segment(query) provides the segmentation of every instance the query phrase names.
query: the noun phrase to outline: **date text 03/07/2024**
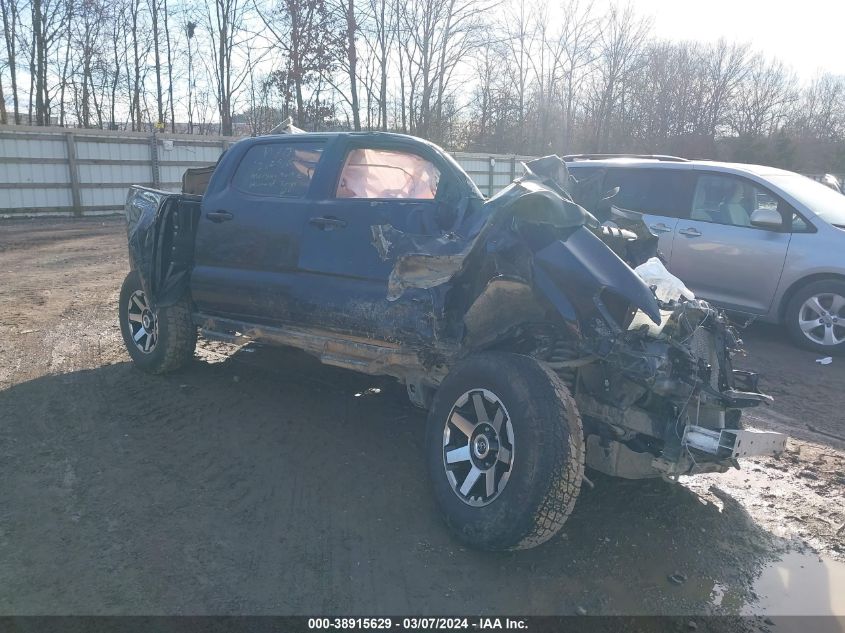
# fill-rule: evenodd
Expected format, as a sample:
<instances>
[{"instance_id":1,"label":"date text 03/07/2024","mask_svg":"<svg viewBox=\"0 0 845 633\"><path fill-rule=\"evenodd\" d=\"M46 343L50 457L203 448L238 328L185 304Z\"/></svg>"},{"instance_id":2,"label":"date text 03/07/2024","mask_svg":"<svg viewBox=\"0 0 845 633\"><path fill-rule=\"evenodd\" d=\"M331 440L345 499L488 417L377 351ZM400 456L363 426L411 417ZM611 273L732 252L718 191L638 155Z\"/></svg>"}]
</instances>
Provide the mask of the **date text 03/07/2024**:
<instances>
[{"instance_id":1,"label":"date text 03/07/2024","mask_svg":"<svg viewBox=\"0 0 845 633\"><path fill-rule=\"evenodd\" d=\"M438 630L527 630L527 623L524 619L516 618L484 617L477 618L409 617L397 619L382 617L368 618L364 617L342 618L308 618L308 630L389 630L393 631Z\"/></svg>"}]
</instances>

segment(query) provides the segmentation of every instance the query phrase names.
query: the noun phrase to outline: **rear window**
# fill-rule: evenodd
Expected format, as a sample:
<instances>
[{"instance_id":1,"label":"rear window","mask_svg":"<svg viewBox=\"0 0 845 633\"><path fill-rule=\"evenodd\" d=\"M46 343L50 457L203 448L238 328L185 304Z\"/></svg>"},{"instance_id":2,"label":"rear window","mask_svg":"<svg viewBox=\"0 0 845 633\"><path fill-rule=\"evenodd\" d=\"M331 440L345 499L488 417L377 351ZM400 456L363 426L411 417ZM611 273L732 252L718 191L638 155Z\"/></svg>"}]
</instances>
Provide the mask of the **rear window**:
<instances>
[{"instance_id":1,"label":"rear window","mask_svg":"<svg viewBox=\"0 0 845 633\"><path fill-rule=\"evenodd\" d=\"M232 183L234 187L245 193L264 196L285 197L302 197L306 195L317 164L323 149L323 142L288 142L286 143L264 143L255 145L249 149L242 159L233 177Z\"/></svg>"},{"instance_id":2,"label":"rear window","mask_svg":"<svg viewBox=\"0 0 845 633\"><path fill-rule=\"evenodd\" d=\"M614 168L609 171L604 184L605 191L618 186L621 190L612 201L615 206L643 213L654 214L672 217L688 217L691 202L694 173L690 170L634 168Z\"/></svg>"}]
</instances>

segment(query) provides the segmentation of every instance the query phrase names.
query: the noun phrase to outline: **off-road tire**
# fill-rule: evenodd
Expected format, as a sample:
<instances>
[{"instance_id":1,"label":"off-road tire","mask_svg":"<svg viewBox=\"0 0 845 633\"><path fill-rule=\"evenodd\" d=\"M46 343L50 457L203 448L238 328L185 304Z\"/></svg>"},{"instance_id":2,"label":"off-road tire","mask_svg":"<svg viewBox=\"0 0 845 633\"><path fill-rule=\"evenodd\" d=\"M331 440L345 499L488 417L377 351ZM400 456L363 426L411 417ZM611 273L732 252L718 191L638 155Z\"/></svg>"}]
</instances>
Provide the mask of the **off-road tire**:
<instances>
[{"instance_id":1,"label":"off-road tire","mask_svg":"<svg viewBox=\"0 0 845 633\"><path fill-rule=\"evenodd\" d=\"M800 346L819 354L829 355L845 353L845 342L834 345L826 345L813 342L804 334L799 325L800 311L803 304L811 297L822 294L834 294L845 298L845 281L831 279L813 282L799 289L791 298L785 311L785 325L793 341ZM839 322L842 323L842 317L840 313ZM837 328L837 334L843 331Z\"/></svg>"},{"instance_id":2,"label":"off-road tire","mask_svg":"<svg viewBox=\"0 0 845 633\"><path fill-rule=\"evenodd\" d=\"M487 352L466 359L452 369L436 393L427 421L426 438L427 463L436 501L447 525L461 541L471 547L484 550L507 550L532 548L549 540L561 529L573 509L583 478L585 449L581 419L574 400L560 378L542 362L527 356L501 352ZM453 407L462 395L474 389L487 389L500 398L509 415L513 431L513 461L509 479L498 495L487 505L475 508L461 499L447 476L444 461L444 429Z\"/></svg>"},{"instance_id":3,"label":"off-road tire","mask_svg":"<svg viewBox=\"0 0 845 633\"><path fill-rule=\"evenodd\" d=\"M143 371L154 374L163 374L174 371L186 365L193 357L197 340L197 329L192 319L191 301L187 293L174 304L166 307L159 307L156 311L156 318L158 325L158 336L154 348L147 354L138 349L133 340L128 320L129 302L133 294L142 289L138 272L132 271L126 277L122 285L119 300L119 315L121 331L126 348L134 364Z\"/></svg>"}]
</instances>

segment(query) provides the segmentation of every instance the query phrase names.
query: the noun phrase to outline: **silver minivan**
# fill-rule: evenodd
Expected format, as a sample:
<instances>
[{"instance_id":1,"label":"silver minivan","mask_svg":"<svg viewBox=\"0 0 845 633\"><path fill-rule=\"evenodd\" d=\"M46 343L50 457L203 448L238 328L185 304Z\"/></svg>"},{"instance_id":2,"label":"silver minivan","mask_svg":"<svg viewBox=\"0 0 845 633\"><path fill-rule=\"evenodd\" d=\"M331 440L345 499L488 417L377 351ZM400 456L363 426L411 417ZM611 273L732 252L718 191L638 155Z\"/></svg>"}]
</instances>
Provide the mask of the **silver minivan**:
<instances>
[{"instance_id":1,"label":"silver minivan","mask_svg":"<svg viewBox=\"0 0 845 633\"><path fill-rule=\"evenodd\" d=\"M764 321L783 323L797 343L821 353L845 352L845 196L803 175L771 167L668 157L610 157L602 155L565 156L571 174L579 181L599 181L603 192L619 186L619 193L612 199L613 205L641 213L651 230L659 236L659 247L671 271L699 296L732 312L755 316ZM602 219L602 209L592 210Z\"/></svg>"}]
</instances>

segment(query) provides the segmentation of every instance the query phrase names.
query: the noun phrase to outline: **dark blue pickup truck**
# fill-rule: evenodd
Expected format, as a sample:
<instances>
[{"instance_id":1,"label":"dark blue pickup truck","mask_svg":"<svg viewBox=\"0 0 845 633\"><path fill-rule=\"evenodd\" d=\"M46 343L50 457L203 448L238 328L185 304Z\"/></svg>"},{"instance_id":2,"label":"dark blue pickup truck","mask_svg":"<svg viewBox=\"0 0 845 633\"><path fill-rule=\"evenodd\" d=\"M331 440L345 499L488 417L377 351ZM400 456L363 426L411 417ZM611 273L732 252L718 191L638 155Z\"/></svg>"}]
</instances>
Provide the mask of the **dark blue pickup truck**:
<instances>
[{"instance_id":1,"label":"dark blue pickup truck","mask_svg":"<svg viewBox=\"0 0 845 633\"><path fill-rule=\"evenodd\" d=\"M592 200L610 207L611 197L571 178L558 156L527 162L524 175L487 200L454 160L437 146L413 137L379 133L302 134L269 135L236 142L206 175L180 195L133 186L126 203L131 270L120 293L120 323L128 352L137 367L156 374L176 370L192 359L199 329L208 337L297 347L327 363L364 373L393 376L406 385L411 402L429 410L425 450L435 496L447 522L461 541L483 549L529 548L552 538L571 512L588 466L611 475L632 478L724 471L746 455L778 453L785 446L783 435L740 429L740 409L770 400L759 391L755 374L732 369L731 356L741 343L723 314L702 301L659 293L665 271L656 257L656 240L637 214L610 208L611 220L602 224L577 201Z\"/></svg>"}]
</instances>

